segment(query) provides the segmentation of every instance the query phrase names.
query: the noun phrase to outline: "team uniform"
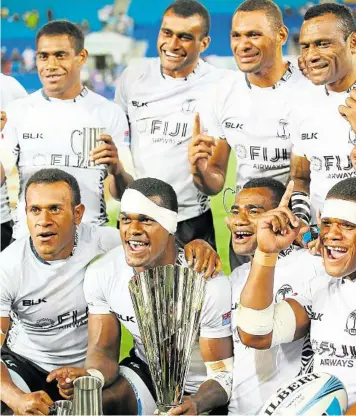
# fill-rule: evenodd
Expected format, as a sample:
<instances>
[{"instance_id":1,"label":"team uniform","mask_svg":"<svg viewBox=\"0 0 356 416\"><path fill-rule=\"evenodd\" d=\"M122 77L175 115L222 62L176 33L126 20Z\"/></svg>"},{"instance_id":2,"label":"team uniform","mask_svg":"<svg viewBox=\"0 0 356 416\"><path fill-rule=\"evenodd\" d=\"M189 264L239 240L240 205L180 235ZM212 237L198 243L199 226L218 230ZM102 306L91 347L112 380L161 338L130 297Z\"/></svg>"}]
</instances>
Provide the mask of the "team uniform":
<instances>
[{"instance_id":1,"label":"team uniform","mask_svg":"<svg viewBox=\"0 0 356 416\"><path fill-rule=\"evenodd\" d=\"M11 103L7 109L8 122L4 130L4 138L3 143L6 148L11 150L15 157L15 162L18 168L20 180L19 200L15 217L14 238L19 238L27 232L24 197L23 193L26 183L33 173L43 168L57 167L73 175L78 181L82 197L82 201L86 208L83 219L84 222L102 225L107 222L106 206L104 199L104 181L107 176L107 172L105 166L86 167L82 164L84 152L83 148L87 144L83 132L83 127L104 128L106 133L112 136L114 142L117 147L123 146L128 139L128 126L126 117L118 106L84 87L79 96L70 100L62 100L47 97L42 89L25 98Z\"/></svg>"},{"instance_id":2,"label":"team uniform","mask_svg":"<svg viewBox=\"0 0 356 416\"><path fill-rule=\"evenodd\" d=\"M323 275L310 281L308 291L302 296L293 296L293 298L306 308L311 322L310 333L311 344L314 352L314 371L328 373L337 376L345 386L348 396L348 405L350 406L356 402L356 309L355 305L356 289L356 282L343 278L330 278L325 271Z\"/></svg>"},{"instance_id":3,"label":"team uniform","mask_svg":"<svg viewBox=\"0 0 356 416\"><path fill-rule=\"evenodd\" d=\"M0 251L4 250L10 243L12 236L12 219L9 201L7 185L5 181L1 187L0 185L0 224L1 246ZM7 106L10 102L19 98L27 97L27 92L15 78L0 73L0 110L5 111ZM1 163L6 166L7 162L3 154L0 159Z\"/></svg>"},{"instance_id":4,"label":"team uniform","mask_svg":"<svg viewBox=\"0 0 356 416\"><path fill-rule=\"evenodd\" d=\"M313 362L312 357L312 351L309 339L309 335L300 340L274 347L268 350L258 350L244 346L239 337L237 326L237 310L241 294L249 275L251 263L247 263L234 270L230 277L232 289L232 324L234 347L234 366L232 395L229 406L229 414L236 415L257 415L266 401L281 386L298 375L312 371ZM285 257L280 257L276 264L273 295L275 303L292 296L303 294L306 289L306 284L317 275L321 273L322 263L321 258L312 256L305 250L289 250L281 253Z\"/></svg>"},{"instance_id":5,"label":"team uniform","mask_svg":"<svg viewBox=\"0 0 356 416\"><path fill-rule=\"evenodd\" d=\"M124 72L120 80L120 84L116 94L116 100L128 116L130 124L131 140L130 145L134 164L138 177L154 177L162 180L172 185L177 195L179 204L177 238L183 246L194 239L199 238L206 240L211 246L216 247L212 217L209 205L209 198L195 187L190 170L188 155L188 146L191 139L194 120L194 113L199 111L210 87L230 71L220 70L201 60L195 70L185 78L173 78L163 73L158 59L146 60L137 65L129 66Z\"/></svg>"},{"instance_id":6,"label":"team uniform","mask_svg":"<svg viewBox=\"0 0 356 416\"><path fill-rule=\"evenodd\" d=\"M288 69L280 80L273 87L263 88L250 84L245 73L239 72L234 72L227 76L213 89L212 94L201 114L203 127L207 135L226 140L237 158L236 182L236 193L251 179L265 177L276 179L285 184L290 180L290 155L292 146L290 129L293 98L298 90L307 88L309 83L293 65L289 64ZM230 262L233 269L240 264L237 260L230 244Z\"/></svg>"},{"instance_id":7,"label":"team uniform","mask_svg":"<svg viewBox=\"0 0 356 416\"><path fill-rule=\"evenodd\" d=\"M130 383L136 395L139 415L152 414L156 408L155 395L151 381L144 349L128 287L129 281L134 274L134 270L126 262L123 247L118 247L95 262L87 269L84 285L85 296L88 303L90 314L107 314L114 313L119 321L124 325L134 338L134 349L129 357L120 362L120 372ZM200 336L208 338L221 338L231 336L230 324L231 320L230 312L231 296L230 283L225 276L221 275L213 279L207 281L205 298L204 298L200 328ZM195 394L207 377L206 368L200 353L198 340L193 349L191 365L185 387L186 393ZM185 266L184 252L180 249L176 264Z\"/></svg>"},{"instance_id":8,"label":"team uniform","mask_svg":"<svg viewBox=\"0 0 356 416\"><path fill-rule=\"evenodd\" d=\"M356 176L350 158L350 154L356 142L356 135L352 130L348 121L341 116L338 110L339 105L345 105L345 101L352 89L356 87L356 83L352 88L344 92L335 92L329 91L323 86L313 86L310 96L306 97L304 93L298 96L295 103L295 119L297 123L295 133L292 137L293 147L292 151L295 155L308 158L310 165L310 194L314 222L317 209L322 209L327 193L331 187L341 180Z\"/></svg>"},{"instance_id":9,"label":"team uniform","mask_svg":"<svg viewBox=\"0 0 356 416\"><path fill-rule=\"evenodd\" d=\"M121 244L120 234L116 229L96 226L92 224L81 224L77 228L74 248L72 254L67 259L50 262L46 262L38 256L32 244L32 240L26 236L11 244L0 256L0 317L13 317L15 322L10 332L6 347L2 349L2 358L10 372L14 382L18 381L27 387L27 391L45 390L57 395L55 384L48 385L45 381L47 374L54 369L63 366L83 366L86 355L88 326L88 310L84 295L83 286L85 270L88 264L97 256L104 253Z\"/></svg>"}]
</instances>

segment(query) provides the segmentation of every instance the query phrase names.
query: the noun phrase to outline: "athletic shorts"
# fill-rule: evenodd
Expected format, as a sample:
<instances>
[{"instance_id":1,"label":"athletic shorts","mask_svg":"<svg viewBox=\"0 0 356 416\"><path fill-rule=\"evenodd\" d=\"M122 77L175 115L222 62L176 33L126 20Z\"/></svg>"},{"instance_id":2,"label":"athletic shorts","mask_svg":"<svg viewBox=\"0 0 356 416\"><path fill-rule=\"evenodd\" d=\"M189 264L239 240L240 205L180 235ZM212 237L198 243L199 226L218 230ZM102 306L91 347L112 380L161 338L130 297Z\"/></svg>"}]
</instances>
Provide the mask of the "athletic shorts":
<instances>
[{"instance_id":1,"label":"athletic shorts","mask_svg":"<svg viewBox=\"0 0 356 416\"><path fill-rule=\"evenodd\" d=\"M188 243L196 239L201 239L207 241L216 251L216 244L214 227L212 214L211 210L209 210L202 215L190 219L178 222L177 229L175 236L179 244L183 247ZM119 229L119 221L117 221L117 229Z\"/></svg>"},{"instance_id":2,"label":"athletic shorts","mask_svg":"<svg viewBox=\"0 0 356 416\"><path fill-rule=\"evenodd\" d=\"M1 247L1 249L0 251L3 251L11 242L12 238L12 234L13 228L12 230L13 225L12 221L9 221L2 224L0 224Z\"/></svg>"},{"instance_id":3,"label":"athletic shorts","mask_svg":"<svg viewBox=\"0 0 356 416\"><path fill-rule=\"evenodd\" d=\"M121 361L120 365L120 374L128 380L136 396L138 412L138 416L145 415L152 415L157 408L156 401L156 396L150 374L148 365L135 355L133 348L130 352L130 356ZM212 410L209 414L214 415L227 415L227 405L220 407ZM189 395L189 393L184 393L185 395Z\"/></svg>"},{"instance_id":4,"label":"athletic shorts","mask_svg":"<svg viewBox=\"0 0 356 416\"><path fill-rule=\"evenodd\" d=\"M43 390L50 396L53 401L62 400L64 399L59 394L56 380L50 383L45 382L49 373L30 361L13 352L4 344L1 349L1 359L6 366L14 383L22 390L27 393ZM8 407L1 401L1 415Z\"/></svg>"}]
</instances>

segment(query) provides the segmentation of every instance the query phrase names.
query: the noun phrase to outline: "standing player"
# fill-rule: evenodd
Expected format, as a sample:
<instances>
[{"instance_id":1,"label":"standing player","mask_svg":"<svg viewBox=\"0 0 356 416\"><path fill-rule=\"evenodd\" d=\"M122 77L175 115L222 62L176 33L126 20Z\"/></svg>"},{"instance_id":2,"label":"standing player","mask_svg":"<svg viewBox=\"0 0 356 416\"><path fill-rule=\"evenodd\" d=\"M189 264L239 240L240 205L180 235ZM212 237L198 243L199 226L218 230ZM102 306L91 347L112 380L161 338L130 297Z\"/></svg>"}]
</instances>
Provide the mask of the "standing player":
<instances>
[{"instance_id":1,"label":"standing player","mask_svg":"<svg viewBox=\"0 0 356 416\"><path fill-rule=\"evenodd\" d=\"M6 180L6 174L4 166L6 163L4 150L2 150L0 160L0 228L1 244L0 251L4 250L10 243L12 236L12 220L7 187ZM27 92L25 90L17 80L11 77L0 73L0 94L1 126L0 131L2 131L5 126L7 120L6 111L5 111L8 104L15 99L27 96Z\"/></svg>"},{"instance_id":2,"label":"standing player","mask_svg":"<svg viewBox=\"0 0 356 416\"><path fill-rule=\"evenodd\" d=\"M246 0L238 7L233 15L231 33L231 46L234 57L241 72L232 74L221 80L209 101L207 107L202 113L202 127L208 132L203 135L198 116L196 120L196 132L190 144L189 156L195 184L199 190L208 194L216 194L221 191L224 185L228 160L231 148L235 151L237 159L236 185L240 189L248 180L258 177L268 177L276 179L285 184L289 180L290 170L291 134L290 130L291 118L291 105L298 90L307 88L308 82L292 64L283 59L282 48L288 38L288 30L283 23L281 9L270 0ZM239 264L230 245L230 263L232 270ZM217 145L212 148L211 143L215 139L219 139Z\"/></svg>"},{"instance_id":3,"label":"standing player","mask_svg":"<svg viewBox=\"0 0 356 416\"><path fill-rule=\"evenodd\" d=\"M242 344L238 333L236 316L242 290L247 280L251 267L250 261L235 269L230 277L232 288L232 325L234 345L234 361L233 388L229 408L229 414L257 415L268 398L283 384L297 376L299 372L303 373L310 371L312 364L312 350L308 337L295 342L277 346L267 351L260 351L253 348L247 348ZM232 215L229 220L229 227L232 233L232 243L235 254L245 256L252 262L257 248L257 223L262 214L278 207L286 189L282 183L271 178L256 178L247 182L237 196L234 204L231 209ZM321 265L321 257L313 257L305 250L295 250L290 246L279 253L273 289L273 303L297 294L302 294L309 279L315 276Z\"/></svg>"},{"instance_id":4,"label":"standing player","mask_svg":"<svg viewBox=\"0 0 356 416\"><path fill-rule=\"evenodd\" d=\"M356 23L351 11L345 5L324 3L309 8L305 15L300 33L301 57L307 76L316 85L310 92L310 97L303 94L296 98L295 108L296 118L300 120L293 141L293 146L291 162L291 176L295 183L295 190L310 193L314 223L316 210L321 209L328 190L336 183L342 179L356 176L350 158L350 153L356 141L356 134L346 119L340 116L339 107L348 100L350 93L356 86ZM341 115L347 114L347 108L341 107Z\"/></svg>"},{"instance_id":5,"label":"standing player","mask_svg":"<svg viewBox=\"0 0 356 416\"><path fill-rule=\"evenodd\" d=\"M104 197L104 180L108 173L114 176L121 170L121 164L118 158L117 147L122 145L128 132L128 127L125 115L117 105L83 87L80 80L80 72L87 59L87 52L84 48L84 37L77 25L67 21L52 21L41 28L36 37L37 44L36 61L38 72L43 88L25 98L12 102L7 108L8 121L4 130L3 144L13 152L20 176L20 190L14 230L14 238L18 238L26 232L23 190L29 177L40 168L59 166L64 170L74 175L78 180L86 210L83 221L102 225L106 223L107 219ZM95 148L91 156L97 166L86 168L86 163L82 164L85 147L89 145L90 137L84 137L84 127L105 128L105 134L101 136L102 143Z\"/></svg>"},{"instance_id":6,"label":"standing player","mask_svg":"<svg viewBox=\"0 0 356 416\"><path fill-rule=\"evenodd\" d=\"M187 265L182 254L177 247L174 235L177 225L178 204L176 194L171 186L157 179L143 178L132 183L124 193L121 201L120 232L124 247L112 251L91 265L87 271L84 286L85 295L89 306L89 338L88 353L85 368L95 372L104 380L106 388L103 392L104 404L109 414L125 414L152 415L156 408L154 392L142 341L128 287L128 283L135 271L140 272L153 267L171 264ZM227 403L231 393L232 375L232 346L230 324L230 310L231 294L229 281L225 276L220 275L215 278L207 281L200 328L200 337L193 350L192 361L186 384L186 392L190 394L184 397L184 404L171 410L169 414L200 414ZM63 368L53 372L48 380L56 378L65 398L73 393L73 386L66 382L67 377L73 379L78 376L86 374L86 369ZM118 364L120 348L120 321L134 337L135 347L130 356ZM214 265L212 261L209 266L211 272Z\"/></svg>"},{"instance_id":7,"label":"standing player","mask_svg":"<svg viewBox=\"0 0 356 416\"><path fill-rule=\"evenodd\" d=\"M344 385L348 395L349 407L356 402L355 308L356 284L356 178L348 178L334 185L328 193L322 213L320 235L321 253L325 271L316 278L310 279L306 291L302 294L296 294L275 304L273 291L277 257L280 250L288 246L294 239L299 227L299 221L288 208L291 193L288 189L278 208L264 214L259 218L257 228L258 255L255 254L248 280L242 292L237 319L239 335L244 344L257 349L268 349L275 346L295 341L306 335L310 329L311 342L314 353L314 371L332 374L339 378Z\"/></svg>"},{"instance_id":8,"label":"standing player","mask_svg":"<svg viewBox=\"0 0 356 416\"><path fill-rule=\"evenodd\" d=\"M123 73L117 93L116 100L128 116L131 130L131 149L136 172L139 177L156 177L172 185L178 196L179 207L177 237L184 244L195 238L201 238L215 246L215 239L212 216L207 195L199 190L194 185L187 156L189 142L191 138L195 111L199 108L212 84L226 75L226 71L219 70L200 59L200 55L208 48L210 41L209 33L210 25L210 17L208 11L196 0L178 0L171 4L164 13L157 43L159 59L149 60L128 67ZM120 199L127 183L128 175L122 177L121 185L122 193L116 193L114 188L112 194Z\"/></svg>"}]
</instances>

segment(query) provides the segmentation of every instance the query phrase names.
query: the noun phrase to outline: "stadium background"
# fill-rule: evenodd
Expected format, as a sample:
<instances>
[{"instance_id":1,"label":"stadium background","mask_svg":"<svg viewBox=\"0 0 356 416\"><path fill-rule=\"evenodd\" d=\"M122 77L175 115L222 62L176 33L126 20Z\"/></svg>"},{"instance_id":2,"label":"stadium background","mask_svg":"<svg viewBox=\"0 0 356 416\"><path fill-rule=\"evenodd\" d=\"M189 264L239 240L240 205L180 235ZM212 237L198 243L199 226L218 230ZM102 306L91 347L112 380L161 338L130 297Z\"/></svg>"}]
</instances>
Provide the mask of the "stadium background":
<instances>
[{"instance_id":1,"label":"stadium background","mask_svg":"<svg viewBox=\"0 0 356 416\"><path fill-rule=\"evenodd\" d=\"M157 56L156 45L156 38L159 30L162 13L172 0L75 0L71 1L65 0L3 0L1 7L1 69L3 73L13 76L31 93L41 87L35 68L35 34L42 25L53 19L68 19L81 26L86 36L85 45L89 52L88 62L82 73L83 83L93 90L109 99L113 99L116 85L118 85L121 73L130 62L144 58L152 58ZM203 57L213 65L235 69L235 64L230 52L229 35L232 14L241 1L231 0L199 0L210 10L212 23L210 35L213 41ZM284 54L293 60L298 53L298 40L299 30L305 10L311 5L320 1L293 0L275 1L282 9L285 23L289 29L289 39L284 49ZM211 199L218 249L223 262L225 273L229 273L228 251L229 233L223 219L226 215L223 205L223 192ZM108 214L110 218L110 225L115 226L119 205L106 193ZM13 169L9 177L9 184L11 203L14 208L17 192L17 171ZM226 187L234 188L236 162L233 155L230 160ZM120 356L125 357L132 345L132 339L124 329ZM349 6L356 12L356 0L344 0ZM228 192L227 205L230 206L233 200L233 192Z\"/></svg>"}]
</instances>

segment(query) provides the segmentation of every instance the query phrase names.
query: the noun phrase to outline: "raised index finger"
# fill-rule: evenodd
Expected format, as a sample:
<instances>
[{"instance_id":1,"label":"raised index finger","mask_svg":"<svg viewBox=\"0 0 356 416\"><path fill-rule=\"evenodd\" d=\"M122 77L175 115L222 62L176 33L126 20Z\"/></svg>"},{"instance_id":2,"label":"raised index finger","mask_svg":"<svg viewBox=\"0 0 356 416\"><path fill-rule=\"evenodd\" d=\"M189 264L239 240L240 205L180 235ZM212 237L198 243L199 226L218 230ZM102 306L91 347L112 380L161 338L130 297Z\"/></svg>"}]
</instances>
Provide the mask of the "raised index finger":
<instances>
[{"instance_id":1,"label":"raised index finger","mask_svg":"<svg viewBox=\"0 0 356 416\"><path fill-rule=\"evenodd\" d=\"M279 204L279 207L288 207L293 191L294 187L294 181L290 181L282 198Z\"/></svg>"},{"instance_id":2,"label":"raised index finger","mask_svg":"<svg viewBox=\"0 0 356 416\"><path fill-rule=\"evenodd\" d=\"M195 115L193 127L193 134L192 132L193 138L194 138L200 134L201 132L200 117L199 113L196 113Z\"/></svg>"}]
</instances>

